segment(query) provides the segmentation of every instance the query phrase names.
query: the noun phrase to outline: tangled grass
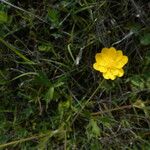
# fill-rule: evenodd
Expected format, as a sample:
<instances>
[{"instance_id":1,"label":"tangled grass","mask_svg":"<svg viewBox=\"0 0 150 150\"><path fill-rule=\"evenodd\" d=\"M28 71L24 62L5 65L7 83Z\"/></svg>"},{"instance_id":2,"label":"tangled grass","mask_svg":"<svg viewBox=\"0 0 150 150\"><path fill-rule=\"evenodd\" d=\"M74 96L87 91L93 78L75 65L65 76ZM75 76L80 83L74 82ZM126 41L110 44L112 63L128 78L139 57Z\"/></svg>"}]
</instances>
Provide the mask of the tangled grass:
<instances>
[{"instance_id":1,"label":"tangled grass","mask_svg":"<svg viewBox=\"0 0 150 150\"><path fill-rule=\"evenodd\" d=\"M36 0L17 1L11 0L10 1L0 0L0 82L0 149L85 149L89 150L110 149L141 149L148 150L150 146L150 111L149 107L150 93L150 27L150 4L148 0L143 1L125 0L64 0L60 1L52 0L51 1L45 0L40 1ZM122 49L129 58L129 62L125 70L125 76L112 81L103 79L103 77L92 68L94 61L95 54L103 48L111 46Z\"/></svg>"}]
</instances>

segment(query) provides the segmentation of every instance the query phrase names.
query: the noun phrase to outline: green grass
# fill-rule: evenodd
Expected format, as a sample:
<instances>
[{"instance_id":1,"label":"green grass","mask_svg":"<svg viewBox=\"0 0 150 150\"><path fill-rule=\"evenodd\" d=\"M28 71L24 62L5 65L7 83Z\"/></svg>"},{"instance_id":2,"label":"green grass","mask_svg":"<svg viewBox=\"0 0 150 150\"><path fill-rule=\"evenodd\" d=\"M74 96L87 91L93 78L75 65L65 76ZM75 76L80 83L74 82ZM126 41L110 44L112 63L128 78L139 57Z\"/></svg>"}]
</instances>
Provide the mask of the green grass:
<instances>
[{"instance_id":1,"label":"green grass","mask_svg":"<svg viewBox=\"0 0 150 150\"><path fill-rule=\"evenodd\" d=\"M146 150L150 150L150 47L150 24L149 1L118 0L66 0L58 1L54 0L50 1L46 0L38 1L13 1L15 0L6 1L2 0L0 4L0 106L0 149L13 149L30 150L61 149L68 150L72 149L91 150L105 150L117 149L136 150L141 149ZM129 61L125 67L125 75L113 81L104 79L100 73L94 70L92 66L95 60L95 54L103 48L111 46L123 50L123 53L129 57Z\"/></svg>"}]
</instances>

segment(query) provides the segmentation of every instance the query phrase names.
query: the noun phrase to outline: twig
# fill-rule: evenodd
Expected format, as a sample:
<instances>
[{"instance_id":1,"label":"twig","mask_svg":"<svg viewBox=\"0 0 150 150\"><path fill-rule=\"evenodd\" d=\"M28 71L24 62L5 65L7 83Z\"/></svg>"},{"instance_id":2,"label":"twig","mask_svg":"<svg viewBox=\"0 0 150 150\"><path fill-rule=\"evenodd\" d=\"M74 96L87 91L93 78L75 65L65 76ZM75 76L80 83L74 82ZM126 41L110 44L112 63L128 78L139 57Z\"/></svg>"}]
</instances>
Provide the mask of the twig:
<instances>
[{"instance_id":1,"label":"twig","mask_svg":"<svg viewBox=\"0 0 150 150\"><path fill-rule=\"evenodd\" d=\"M2 144L1 143L0 148L8 147L8 146L20 143L32 140L44 137L45 136L47 135L40 135L38 136L34 136L27 138L14 141L8 143Z\"/></svg>"},{"instance_id":2,"label":"twig","mask_svg":"<svg viewBox=\"0 0 150 150\"><path fill-rule=\"evenodd\" d=\"M22 143L28 141L30 141L36 139L42 138L48 136L49 138L53 136L59 132L60 130L61 129L56 129L58 130L51 131L48 133L39 135L26 138L18 140L3 144L0 145L0 148L2 148L10 146L15 144Z\"/></svg>"},{"instance_id":3,"label":"twig","mask_svg":"<svg viewBox=\"0 0 150 150\"><path fill-rule=\"evenodd\" d=\"M125 105L127 106L123 106L111 109L97 112L91 114L94 116L99 115L106 113L108 113L114 111L126 109L131 109L132 107L132 105Z\"/></svg>"},{"instance_id":4,"label":"twig","mask_svg":"<svg viewBox=\"0 0 150 150\"><path fill-rule=\"evenodd\" d=\"M119 107L118 107L111 109L97 112L93 113L91 113L91 115L96 116L96 115L100 115L106 113L108 113L114 111L126 109L131 109L132 107L139 108L133 104L131 105L127 105ZM143 102L143 104L149 104L150 102Z\"/></svg>"},{"instance_id":5,"label":"twig","mask_svg":"<svg viewBox=\"0 0 150 150\"><path fill-rule=\"evenodd\" d=\"M112 46L113 46L120 43L126 39L131 37L134 33L135 32L131 31L120 40L112 44Z\"/></svg>"}]
</instances>

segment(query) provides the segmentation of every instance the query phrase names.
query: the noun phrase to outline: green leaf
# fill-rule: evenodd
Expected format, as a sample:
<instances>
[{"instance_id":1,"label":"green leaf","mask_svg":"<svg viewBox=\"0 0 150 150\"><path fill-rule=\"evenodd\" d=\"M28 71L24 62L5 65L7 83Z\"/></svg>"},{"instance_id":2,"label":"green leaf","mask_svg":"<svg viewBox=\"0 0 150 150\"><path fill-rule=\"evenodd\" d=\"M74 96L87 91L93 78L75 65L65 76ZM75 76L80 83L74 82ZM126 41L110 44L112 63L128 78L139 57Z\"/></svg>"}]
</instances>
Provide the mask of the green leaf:
<instances>
[{"instance_id":1,"label":"green leaf","mask_svg":"<svg viewBox=\"0 0 150 150\"><path fill-rule=\"evenodd\" d=\"M55 9L50 8L49 10L48 8L48 12L47 17L49 21L50 19L51 24L52 23L54 27L58 27L59 25L59 14L57 10Z\"/></svg>"},{"instance_id":2,"label":"green leaf","mask_svg":"<svg viewBox=\"0 0 150 150\"><path fill-rule=\"evenodd\" d=\"M145 34L141 37L140 42L141 44L146 46L149 45L150 45L150 33L147 33Z\"/></svg>"},{"instance_id":3,"label":"green leaf","mask_svg":"<svg viewBox=\"0 0 150 150\"><path fill-rule=\"evenodd\" d=\"M137 99L135 103L132 105L136 108L143 109L144 112L147 117L149 117L149 112L146 106L145 105L143 100L139 99Z\"/></svg>"},{"instance_id":4,"label":"green leaf","mask_svg":"<svg viewBox=\"0 0 150 150\"><path fill-rule=\"evenodd\" d=\"M96 137L100 136L101 132L101 131L97 124L97 121L92 118L91 120L90 118L90 121L87 127L87 132L88 138Z\"/></svg>"},{"instance_id":5,"label":"green leaf","mask_svg":"<svg viewBox=\"0 0 150 150\"><path fill-rule=\"evenodd\" d=\"M42 43L38 46L38 50L42 52L46 52L50 51L54 49L53 45L50 43Z\"/></svg>"},{"instance_id":6,"label":"green leaf","mask_svg":"<svg viewBox=\"0 0 150 150\"><path fill-rule=\"evenodd\" d=\"M147 77L145 74L146 80L146 85L149 90L150 88L150 72L148 75L147 73Z\"/></svg>"},{"instance_id":7,"label":"green leaf","mask_svg":"<svg viewBox=\"0 0 150 150\"><path fill-rule=\"evenodd\" d=\"M100 128L98 126L96 121L92 119L91 122L93 135L94 133L96 136L100 136Z\"/></svg>"},{"instance_id":8,"label":"green leaf","mask_svg":"<svg viewBox=\"0 0 150 150\"><path fill-rule=\"evenodd\" d=\"M105 117L101 117L100 120L100 121L103 125L104 126L108 128L111 128L112 124L113 126L113 121L111 117L103 116Z\"/></svg>"},{"instance_id":9,"label":"green leaf","mask_svg":"<svg viewBox=\"0 0 150 150\"><path fill-rule=\"evenodd\" d=\"M142 75L141 76L139 75L135 75L130 78L131 84L133 90L137 90L141 89L141 90L145 88L145 82Z\"/></svg>"},{"instance_id":10,"label":"green leaf","mask_svg":"<svg viewBox=\"0 0 150 150\"><path fill-rule=\"evenodd\" d=\"M1 69L0 72L0 85L3 85L7 83L7 80L4 78L5 76L2 71Z\"/></svg>"},{"instance_id":11,"label":"green leaf","mask_svg":"<svg viewBox=\"0 0 150 150\"><path fill-rule=\"evenodd\" d=\"M143 109L145 106L144 102L141 100L139 99L132 105L137 108Z\"/></svg>"},{"instance_id":12,"label":"green leaf","mask_svg":"<svg viewBox=\"0 0 150 150\"><path fill-rule=\"evenodd\" d=\"M58 106L59 111L66 110L71 106L71 99L66 100L68 101L63 101L62 103L62 100L59 104L59 108Z\"/></svg>"},{"instance_id":13,"label":"green leaf","mask_svg":"<svg viewBox=\"0 0 150 150\"><path fill-rule=\"evenodd\" d=\"M44 73L40 71L36 77L35 78L33 82L36 84L41 85L48 87L52 85L51 84L48 78L45 73Z\"/></svg>"},{"instance_id":14,"label":"green leaf","mask_svg":"<svg viewBox=\"0 0 150 150\"><path fill-rule=\"evenodd\" d=\"M54 85L54 87L59 87L65 84L63 83L65 82L56 82Z\"/></svg>"},{"instance_id":15,"label":"green leaf","mask_svg":"<svg viewBox=\"0 0 150 150\"><path fill-rule=\"evenodd\" d=\"M54 95L54 88L55 87L51 86L46 93L45 98L46 103L49 104L49 102L53 99Z\"/></svg>"},{"instance_id":16,"label":"green leaf","mask_svg":"<svg viewBox=\"0 0 150 150\"><path fill-rule=\"evenodd\" d=\"M5 23L9 22L8 21L8 18L7 13L6 13L2 11L0 11L0 24Z\"/></svg>"}]
</instances>

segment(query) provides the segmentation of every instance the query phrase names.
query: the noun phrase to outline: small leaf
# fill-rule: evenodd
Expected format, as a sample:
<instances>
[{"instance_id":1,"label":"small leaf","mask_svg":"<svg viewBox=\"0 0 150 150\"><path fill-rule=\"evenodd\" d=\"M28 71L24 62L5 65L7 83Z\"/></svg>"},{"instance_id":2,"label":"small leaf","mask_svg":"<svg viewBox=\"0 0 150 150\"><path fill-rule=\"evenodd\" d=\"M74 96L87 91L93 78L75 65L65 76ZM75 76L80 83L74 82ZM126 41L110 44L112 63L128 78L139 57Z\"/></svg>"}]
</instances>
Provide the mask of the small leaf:
<instances>
[{"instance_id":1,"label":"small leaf","mask_svg":"<svg viewBox=\"0 0 150 150\"><path fill-rule=\"evenodd\" d=\"M44 86L48 86L48 88L51 84L48 78L45 73L44 73L40 71L36 77L35 76L34 82L35 84L39 84Z\"/></svg>"},{"instance_id":2,"label":"small leaf","mask_svg":"<svg viewBox=\"0 0 150 150\"><path fill-rule=\"evenodd\" d=\"M55 87L59 87L65 84L63 83L65 82L57 82L59 83L55 83L54 86Z\"/></svg>"},{"instance_id":3,"label":"small leaf","mask_svg":"<svg viewBox=\"0 0 150 150\"><path fill-rule=\"evenodd\" d=\"M3 23L4 23L8 22L8 18L7 13L6 13L2 11L0 11L0 24Z\"/></svg>"},{"instance_id":4,"label":"small leaf","mask_svg":"<svg viewBox=\"0 0 150 150\"><path fill-rule=\"evenodd\" d=\"M149 111L142 100L138 99L133 105L135 107L143 110L145 114L146 117L149 117Z\"/></svg>"},{"instance_id":5,"label":"small leaf","mask_svg":"<svg viewBox=\"0 0 150 150\"><path fill-rule=\"evenodd\" d=\"M53 99L54 95L54 88L55 87L51 86L46 93L45 98L46 103L49 104L49 102Z\"/></svg>"},{"instance_id":6,"label":"small leaf","mask_svg":"<svg viewBox=\"0 0 150 150\"><path fill-rule=\"evenodd\" d=\"M149 90L150 88L150 72L148 75L148 73L145 75L146 79L146 85Z\"/></svg>"},{"instance_id":7,"label":"small leaf","mask_svg":"<svg viewBox=\"0 0 150 150\"><path fill-rule=\"evenodd\" d=\"M49 21L50 20L54 27L58 27L59 23L59 14L57 10L55 9L50 8L48 11L47 17Z\"/></svg>"},{"instance_id":8,"label":"small leaf","mask_svg":"<svg viewBox=\"0 0 150 150\"><path fill-rule=\"evenodd\" d=\"M97 124L96 120L92 119L90 119L90 121L88 125L87 126L87 130L86 128L87 132L88 138L96 137L100 136L101 132L101 131Z\"/></svg>"},{"instance_id":9,"label":"small leaf","mask_svg":"<svg viewBox=\"0 0 150 150\"><path fill-rule=\"evenodd\" d=\"M140 40L141 44L146 46L149 45L150 45L150 33L146 33L145 35L144 33L144 37L143 35Z\"/></svg>"},{"instance_id":10,"label":"small leaf","mask_svg":"<svg viewBox=\"0 0 150 150\"><path fill-rule=\"evenodd\" d=\"M28 107L24 109L22 113L23 113L24 117L25 118L29 118L31 114L32 115L33 114L33 110L31 106L28 106Z\"/></svg>"},{"instance_id":11,"label":"small leaf","mask_svg":"<svg viewBox=\"0 0 150 150\"><path fill-rule=\"evenodd\" d=\"M143 76L135 75L134 76L130 78L132 89L135 90L144 89L145 87L145 82L143 78Z\"/></svg>"},{"instance_id":12,"label":"small leaf","mask_svg":"<svg viewBox=\"0 0 150 150\"><path fill-rule=\"evenodd\" d=\"M110 117L101 117L100 121L103 125L104 126L108 128L112 128L111 127L113 124L113 119Z\"/></svg>"},{"instance_id":13,"label":"small leaf","mask_svg":"<svg viewBox=\"0 0 150 150\"><path fill-rule=\"evenodd\" d=\"M43 43L38 46L38 50L42 52L46 52L50 51L54 49L53 45L50 43Z\"/></svg>"},{"instance_id":14,"label":"small leaf","mask_svg":"<svg viewBox=\"0 0 150 150\"><path fill-rule=\"evenodd\" d=\"M66 110L70 107L71 103L70 100L66 100L68 101L64 101L59 103L59 108L58 106L59 111Z\"/></svg>"},{"instance_id":15,"label":"small leaf","mask_svg":"<svg viewBox=\"0 0 150 150\"><path fill-rule=\"evenodd\" d=\"M93 134L97 135L95 136L100 136L100 129L97 124L97 122L92 119L91 122L92 126L92 130Z\"/></svg>"},{"instance_id":16,"label":"small leaf","mask_svg":"<svg viewBox=\"0 0 150 150\"><path fill-rule=\"evenodd\" d=\"M145 105L143 101L138 99L133 105L134 107L142 109L146 106Z\"/></svg>"}]
</instances>

